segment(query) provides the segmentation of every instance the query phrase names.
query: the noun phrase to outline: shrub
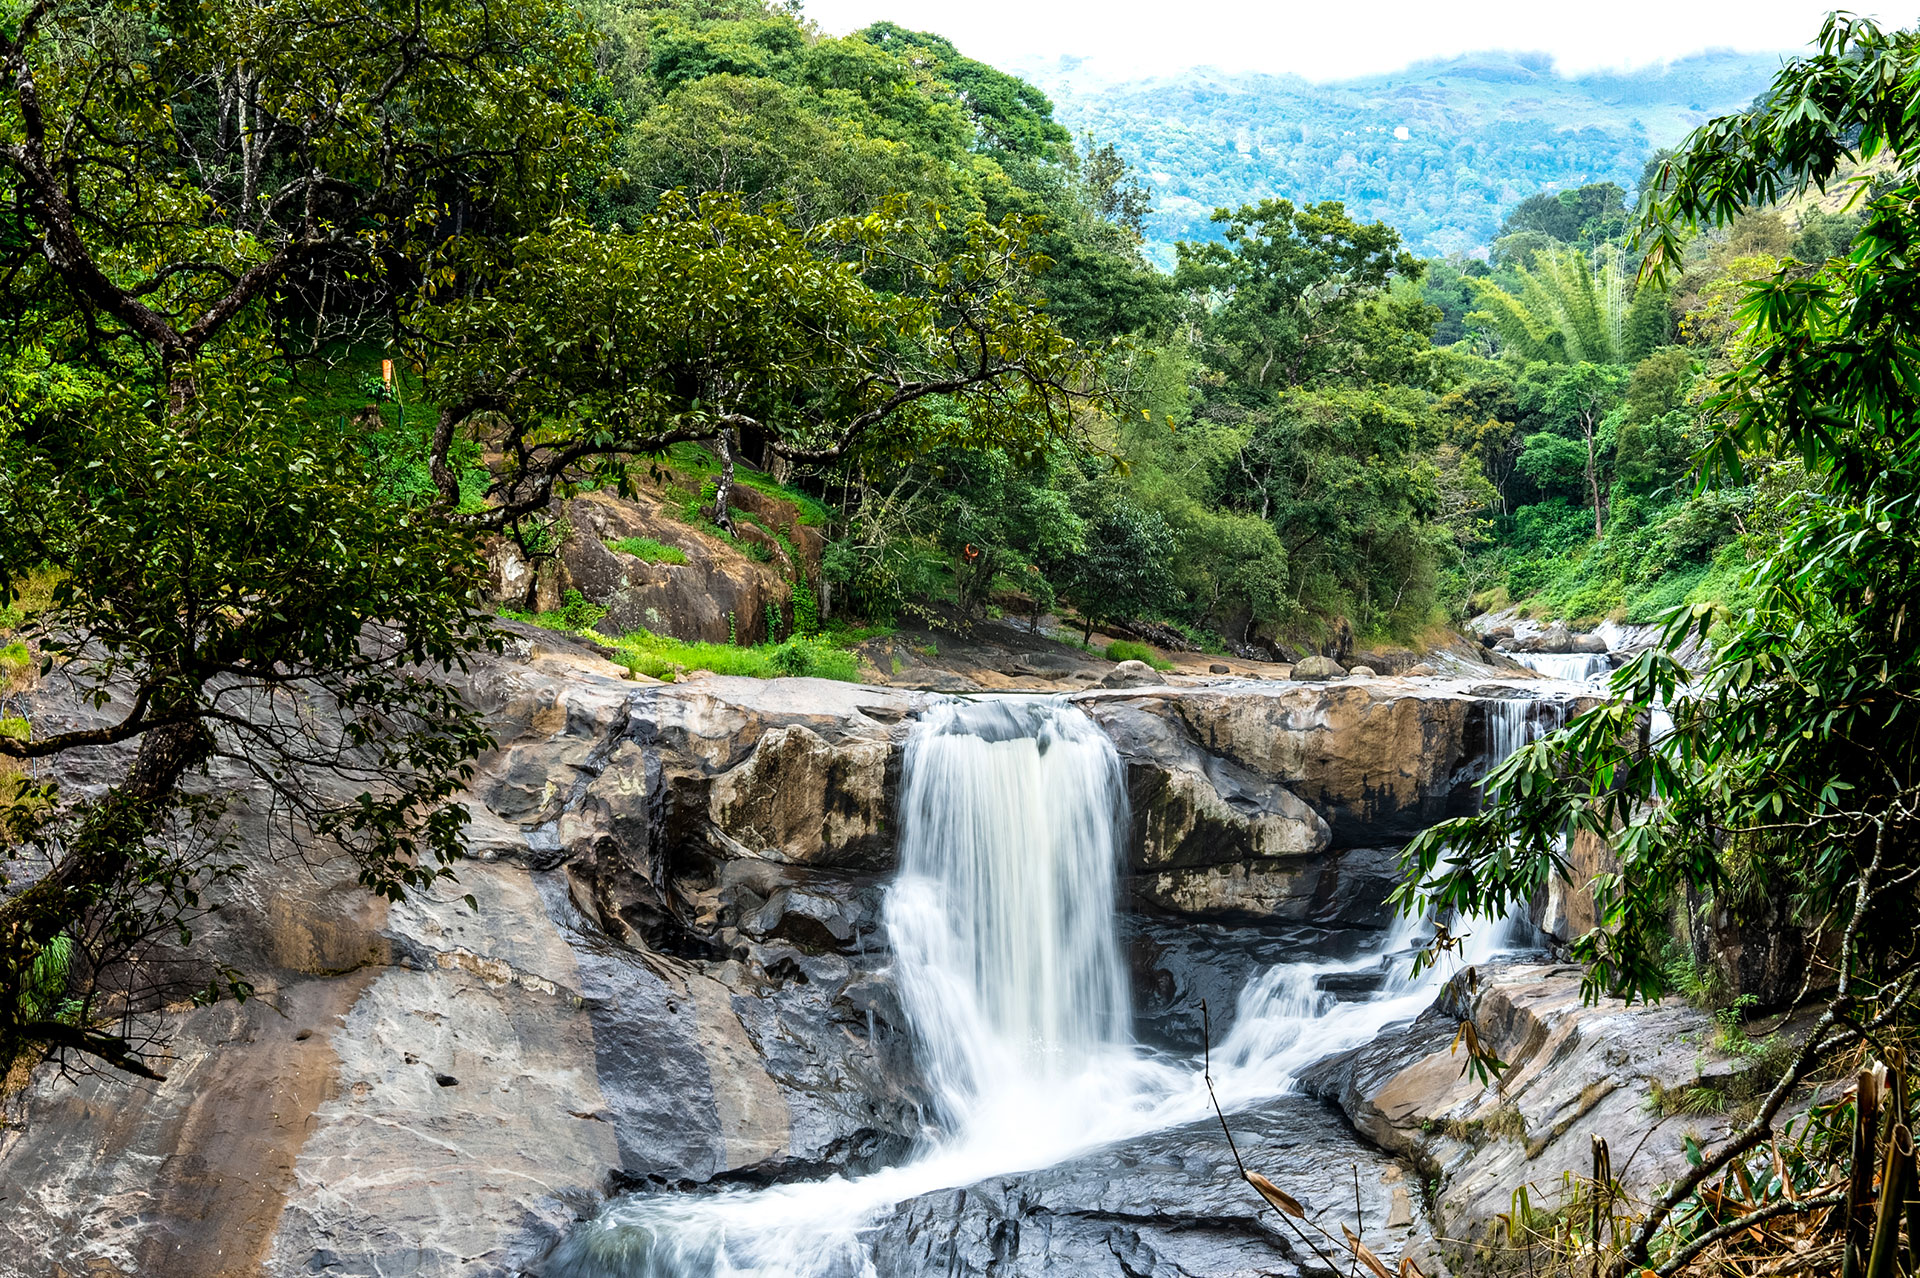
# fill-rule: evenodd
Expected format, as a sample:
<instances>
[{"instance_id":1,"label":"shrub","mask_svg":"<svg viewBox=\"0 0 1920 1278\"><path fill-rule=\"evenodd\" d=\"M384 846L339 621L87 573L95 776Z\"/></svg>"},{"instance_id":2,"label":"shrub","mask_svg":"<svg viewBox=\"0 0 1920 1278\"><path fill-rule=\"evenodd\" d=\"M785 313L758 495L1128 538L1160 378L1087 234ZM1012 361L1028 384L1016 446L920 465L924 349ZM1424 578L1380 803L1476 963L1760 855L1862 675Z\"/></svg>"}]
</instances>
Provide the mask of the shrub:
<instances>
[{"instance_id":1,"label":"shrub","mask_svg":"<svg viewBox=\"0 0 1920 1278\"><path fill-rule=\"evenodd\" d=\"M1165 671L1173 668L1172 664L1164 659L1156 650L1142 643L1126 640L1111 642L1105 649L1106 658L1117 663L1129 660L1137 660L1147 664L1156 670Z\"/></svg>"},{"instance_id":2,"label":"shrub","mask_svg":"<svg viewBox=\"0 0 1920 1278\"><path fill-rule=\"evenodd\" d=\"M629 537L606 542L607 547L616 552L630 555L648 563L682 565L688 562L685 554L681 549L644 537Z\"/></svg>"},{"instance_id":3,"label":"shrub","mask_svg":"<svg viewBox=\"0 0 1920 1278\"><path fill-rule=\"evenodd\" d=\"M769 660L776 671L782 675L816 677L851 682L858 680L858 660L852 653L806 636L797 635L771 649Z\"/></svg>"},{"instance_id":4,"label":"shrub","mask_svg":"<svg viewBox=\"0 0 1920 1278\"><path fill-rule=\"evenodd\" d=\"M748 646L681 641L640 630L628 634L613 642L616 661L641 674L670 681L686 670L707 670L719 674L761 678L805 676L852 682L858 680L858 658L828 639L796 635L779 644Z\"/></svg>"},{"instance_id":5,"label":"shrub","mask_svg":"<svg viewBox=\"0 0 1920 1278\"><path fill-rule=\"evenodd\" d=\"M0 692L9 692L27 687L31 682L35 663L31 652L23 642L14 642L0 647Z\"/></svg>"}]
</instances>

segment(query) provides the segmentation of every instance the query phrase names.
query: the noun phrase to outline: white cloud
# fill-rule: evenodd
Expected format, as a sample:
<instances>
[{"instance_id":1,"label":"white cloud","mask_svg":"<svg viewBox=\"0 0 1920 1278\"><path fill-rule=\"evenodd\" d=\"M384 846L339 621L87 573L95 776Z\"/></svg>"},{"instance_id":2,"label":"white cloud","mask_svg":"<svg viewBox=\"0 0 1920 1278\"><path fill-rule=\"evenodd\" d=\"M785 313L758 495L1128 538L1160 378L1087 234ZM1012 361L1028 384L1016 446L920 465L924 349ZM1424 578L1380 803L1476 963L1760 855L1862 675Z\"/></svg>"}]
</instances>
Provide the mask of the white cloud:
<instances>
[{"instance_id":1,"label":"white cloud","mask_svg":"<svg viewBox=\"0 0 1920 1278\"><path fill-rule=\"evenodd\" d=\"M1232 71L1294 72L1319 81L1393 70L1419 60L1484 49L1544 51L1565 71L1644 65L1715 47L1768 51L1800 49L1815 36L1831 0L1621 0L1604 8L1513 0L1447 5L1424 0L1366 0L1353 4L1327 4L1322 0L1221 0L1169 7L1161 0L826 0L806 0L806 13L829 32L844 33L880 19L947 35L967 54L1003 66L1066 55L1092 58L1108 74L1158 74L1204 64Z\"/></svg>"}]
</instances>

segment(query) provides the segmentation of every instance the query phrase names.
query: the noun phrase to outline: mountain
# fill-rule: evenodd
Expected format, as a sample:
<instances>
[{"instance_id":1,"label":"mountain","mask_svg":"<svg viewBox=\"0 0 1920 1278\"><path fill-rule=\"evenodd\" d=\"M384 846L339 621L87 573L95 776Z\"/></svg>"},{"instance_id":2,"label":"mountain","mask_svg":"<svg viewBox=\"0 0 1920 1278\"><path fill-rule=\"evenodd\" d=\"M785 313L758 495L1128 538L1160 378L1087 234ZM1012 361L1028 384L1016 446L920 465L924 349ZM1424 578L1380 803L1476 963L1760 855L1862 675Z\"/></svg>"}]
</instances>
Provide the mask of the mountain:
<instances>
[{"instance_id":1,"label":"mountain","mask_svg":"<svg viewBox=\"0 0 1920 1278\"><path fill-rule=\"evenodd\" d=\"M1714 51L1639 70L1562 75L1546 55L1492 51L1421 63L1394 73L1320 84L1295 75L1230 74L1203 67L1174 76L1115 81L1104 78L1093 63L1066 57L1014 68L1052 96L1062 123L1113 144L1151 182L1158 207L1147 226L1150 254L1163 265L1171 264L1174 240L1212 237L1211 210L1267 197L1344 200L1351 211L1398 226L1416 252L1434 255L1478 250L1490 244L1503 212L1532 194L1610 179L1632 192L1649 153L1672 144L1710 117L1749 104L1768 84L1782 56Z\"/></svg>"}]
</instances>

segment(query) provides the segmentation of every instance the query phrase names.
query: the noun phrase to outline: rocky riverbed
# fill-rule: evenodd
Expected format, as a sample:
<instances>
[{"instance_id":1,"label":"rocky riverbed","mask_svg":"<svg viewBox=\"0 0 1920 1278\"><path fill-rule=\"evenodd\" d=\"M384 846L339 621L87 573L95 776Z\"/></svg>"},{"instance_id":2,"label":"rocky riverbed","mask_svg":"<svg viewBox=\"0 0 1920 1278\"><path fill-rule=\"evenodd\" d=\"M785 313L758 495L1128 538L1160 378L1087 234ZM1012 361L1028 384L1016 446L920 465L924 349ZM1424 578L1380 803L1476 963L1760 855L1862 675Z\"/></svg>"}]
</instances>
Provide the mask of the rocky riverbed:
<instances>
[{"instance_id":1,"label":"rocky riverbed","mask_svg":"<svg viewBox=\"0 0 1920 1278\"><path fill-rule=\"evenodd\" d=\"M552 1246L611 1195L802 1179L890 1164L927 1133L928 1097L889 973L879 900L893 866L902 747L935 693L807 680L641 683L567 640L527 630L509 654L475 667L470 694L491 716L500 742L472 781L474 855L454 884L391 906L367 897L345 865L294 865L248 879L204 938L211 950L260 977L256 999L156 1012L150 1027L168 1042L165 1083L40 1068L10 1097L0 1164L0 1271L24 1274L504 1275L537 1271ZM1206 997L1225 1029L1242 976L1280 959L1350 949L1385 926L1399 847L1417 829L1474 805L1493 740L1520 718L1566 710L1487 676L1316 682L1224 679L1074 693L1119 749L1132 811L1124 876L1129 954L1140 1037L1172 1054L1197 1050L1197 1002ZM1350 1207L1356 1178L1383 1255L1468 1255L1518 1180L1556 1181L1600 1131L1619 1144L1645 1130L1648 1079L1680 1084L1703 1050L1705 1028L1691 1012L1580 1008L1571 970L1531 965L1460 981L1417 1021L1314 1071L1306 1089L1234 1117L1263 1170L1316 1210ZM876 1235L882 1273L1269 1274L1320 1268L1233 1179L1218 1128L1201 1122L1054 1167L902 1202ZM1464 1017L1516 1065L1498 1090L1468 1086L1445 1048ZM1632 1173L1644 1188L1670 1172L1681 1135L1670 1123L1647 1138ZM262 836L242 797L242 837Z\"/></svg>"}]
</instances>

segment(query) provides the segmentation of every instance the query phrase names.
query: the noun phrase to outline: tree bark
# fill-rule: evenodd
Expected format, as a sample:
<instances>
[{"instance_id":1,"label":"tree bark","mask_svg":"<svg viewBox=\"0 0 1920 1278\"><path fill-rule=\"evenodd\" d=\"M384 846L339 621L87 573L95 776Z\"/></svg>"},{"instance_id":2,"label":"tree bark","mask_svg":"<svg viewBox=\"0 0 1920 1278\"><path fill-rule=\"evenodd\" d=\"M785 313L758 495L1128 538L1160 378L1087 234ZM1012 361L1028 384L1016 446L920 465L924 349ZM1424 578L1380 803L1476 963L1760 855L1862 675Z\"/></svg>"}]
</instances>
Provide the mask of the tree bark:
<instances>
[{"instance_id":1,"label":"tree bark","mask_svg":"<svg viewBox=\"0 0 1920 1278\"><path fill-rule=\"evenodd\" d=\"M723 462L717 483L713 507L713 519L716 524L731 535L736 532L729 512L731 491L734 480L734 459L727 432L724 428L714 436L715 450Z\"/></svg>"},{"instance_id":2,"label":"tree bark","mask_svg":"<svg viewBox=\"0 0 1920 1278\"><path fill-rule=\"evenodd\" d=\"M39 949L68 927L131 863L130 849L157 829L178 783L186 770L205 757L209 743L207 729L196 719L159 726L145 734L126 777L88 813L66 853L45 877L0 906L0 942L17 954Z\"/></svg>"},{"instance_id":3,"label":"tree bark","mask_svg":"<svg viewBox=\"0 0 1920 1278\"><path fill-rule=\"evenodd\" d=\"M1603 536L1602 500L1599 483L1596 446L1596 425L1590 413L1582 418L1582 422L1587 451L1587 472L1593 508L1596 540Z\"/></svg>"}]
</instances>

